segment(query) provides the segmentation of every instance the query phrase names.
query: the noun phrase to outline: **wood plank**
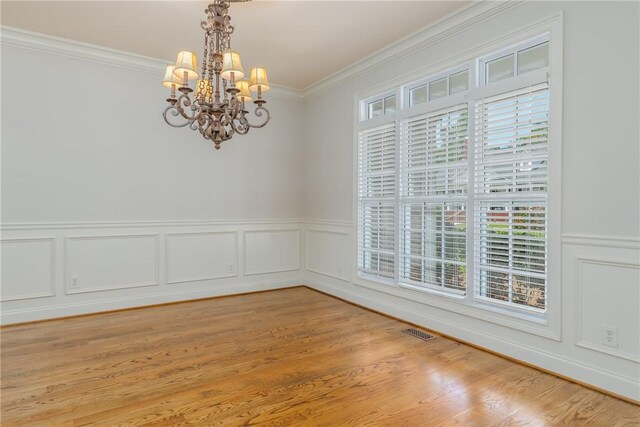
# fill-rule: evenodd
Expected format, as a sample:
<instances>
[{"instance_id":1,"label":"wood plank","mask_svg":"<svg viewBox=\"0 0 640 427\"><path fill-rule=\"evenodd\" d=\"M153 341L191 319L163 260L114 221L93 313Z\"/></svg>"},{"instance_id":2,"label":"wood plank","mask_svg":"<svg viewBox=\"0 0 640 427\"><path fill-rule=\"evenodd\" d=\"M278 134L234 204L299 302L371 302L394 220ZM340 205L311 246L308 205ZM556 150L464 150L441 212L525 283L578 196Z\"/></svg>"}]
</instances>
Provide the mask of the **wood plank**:
<instances>
[{"instance_id":1,"label":"wood plank","mask_svg":"<svg viewBox=\"0 0 640 427\"><path fill-rule=\"evenodd\" d=\"M640 425L640 409L636 406L443 337L425 342L401 332L408 325L302 287L282 290L116 312L3 328L1 336L2 426L83 425L176 425L188 423L199 425L463 425Z\"/></svg>"}]
</instances>

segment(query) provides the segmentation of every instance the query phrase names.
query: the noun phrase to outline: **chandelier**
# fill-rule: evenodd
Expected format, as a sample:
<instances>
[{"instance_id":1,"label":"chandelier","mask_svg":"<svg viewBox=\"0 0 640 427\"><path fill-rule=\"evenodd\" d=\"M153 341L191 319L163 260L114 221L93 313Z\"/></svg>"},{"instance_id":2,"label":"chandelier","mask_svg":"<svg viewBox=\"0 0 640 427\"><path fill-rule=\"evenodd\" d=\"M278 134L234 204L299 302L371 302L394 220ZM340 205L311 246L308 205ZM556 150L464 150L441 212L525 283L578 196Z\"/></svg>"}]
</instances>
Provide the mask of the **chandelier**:
<instances>
[{"instance_id":1,"label":"chandelier","mask_svg":"<svg viewBox=\"0 0 640 427\"><path fill-rule=\"evenodd\" d=\"M216 149L220 148L221 143L232 138L234 134L244 135L252 128L263 128L271 118L269 112L264 106L263 93L270 89L265 68L255 67L251 69L250 78L246 80L238 52L231 50L231 35L234 31L228 11L231 2L241 2L249 0L216 0L205 9L207 21L201 21L201 27L205 32L204 53L200 72L198 74L196 53L188 51L178 51L176 65L167 65L162 84L170 89L169 105L163 112L165 122L173 127L188 127L193 130L198 130L204 138L213 141ZM254 114L262 121L256 124L250 123L248 117L248 105L252 100L255 105ZM189 87L189 80L196 80L195 91ZM176 89L181 93L176 96Z\"/></svg>"}]
</instances>

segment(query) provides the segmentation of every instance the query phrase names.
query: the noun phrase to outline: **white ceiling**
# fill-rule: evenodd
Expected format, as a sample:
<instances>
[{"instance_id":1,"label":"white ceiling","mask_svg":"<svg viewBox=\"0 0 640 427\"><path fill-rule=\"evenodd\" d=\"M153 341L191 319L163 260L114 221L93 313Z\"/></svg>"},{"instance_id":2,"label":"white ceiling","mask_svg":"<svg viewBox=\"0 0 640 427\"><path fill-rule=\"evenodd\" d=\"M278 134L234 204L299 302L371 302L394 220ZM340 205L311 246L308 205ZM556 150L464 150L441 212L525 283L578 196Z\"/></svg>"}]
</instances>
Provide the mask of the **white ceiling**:
<instances>
[{"instance_id":1,"label":"white ceiling","mask_svg":"<svg viewBox=\"0 0 640 427\"><path fill-rule=\"evenodd\" d=\"M245 71L256 65L266 66L272 83L301 90L419 29L432 23L455 11L469 5L469 1L254 1L247 3L233 3L229 11L236 29L232 39L232 47L240 52ZM204 40L199 24L208 2L177 1L1 1L1 24L125 51L173 62L177 51L181 49L196 51L200 60Z\"/></svg>"}]
</instances>

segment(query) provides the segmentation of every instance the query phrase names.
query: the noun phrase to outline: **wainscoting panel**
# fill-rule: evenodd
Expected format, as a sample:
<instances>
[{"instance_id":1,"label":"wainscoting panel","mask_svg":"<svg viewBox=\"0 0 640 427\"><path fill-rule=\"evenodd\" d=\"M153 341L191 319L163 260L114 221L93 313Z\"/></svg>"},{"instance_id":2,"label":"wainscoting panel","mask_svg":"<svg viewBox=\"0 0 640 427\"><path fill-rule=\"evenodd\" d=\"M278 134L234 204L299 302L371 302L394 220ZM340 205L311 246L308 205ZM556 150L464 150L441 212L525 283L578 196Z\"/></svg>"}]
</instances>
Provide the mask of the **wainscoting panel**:
<instances>
[{"instance_id":1,"label":"wainscoting panel","mask_svg":"<svg viewBox=\"0 0 640 427\"><path fill-rule=\"evenodd\" d=\"M267 219L244 220L205 220L80 223L2 224L2 274L0 323L7 324L186 300L274 289L304 284L302 267L304 254L301 237L304 222L298 219Z\"/></svg>"},{"instance_id":2,"label":"wainscoting panel","mask_svg":"<svg viewBox=\"0 0 640 427\"><path fill-rule=\"evenodd\" d=\"M349 280L350 276L351 257L349 233L341 231L335 231L311 228L306 231L306 270L343 280Z\"/></svg>"},{"instance_id":3,"label":"wainscoting panel","mask_svg":"<svg viewBox=\"0 0 640 427\"><path fill-rule=\"evenodd\" d=\"M149 286L159 285L159 234L132 234L130 235L111 235L76 237L67 238L65 252L66 265L65 283L66 293L70 294Z\"/></svg>"},{"instance_id":4,"label":"wainscoting panel","mask_svg":"<svg viewBox=\"0 0 640 427\"><path fill-rule=\"evenodd\" d=\"M576 263L577 273L575 286L576 300L576 345L640 363L640 340L637 334L640 323L640 313L637 308L640 300L640 265L636 263L626 263L615 261L599 259L577 258ZM612 347L603 344L603 329L606 325L615 328L617 332L617 345Z\"/></svg>"},{"instance_id":5,"label":"wainscoting panel","mask_svg":"<svg viewBox=\"0 0 640 427\"><path fill-rule=\"evenodd\" d=\"M170 233L166 235L165 244L166 280L168 284L174 284L237 276L238 254L238 232L205 232L183 233Z\"/></svg>"},{"instance_id":6,"label":"wainscoting panel","mask_svg":"<svg viewBox=\"0 0 640 427\"><path fill-rule=\"evenodd\" d=\"M7 301L55 296L55 240L51 238L25 238L23 239L2 239L1 244L1 283L0 296L2 301Z\"/></svg>"},{"instance_id":7,"label":"wainscoting panel","mask_svg":"<svg viewBox=\"0 0 640 427\"><path fill-rule=\"evenodd\" d=\"M291 271L300 269L300 231L297 229L284 229L282 230L249 230L244 232L244 275L250 275Z\"/></svg>"}]
</instances>

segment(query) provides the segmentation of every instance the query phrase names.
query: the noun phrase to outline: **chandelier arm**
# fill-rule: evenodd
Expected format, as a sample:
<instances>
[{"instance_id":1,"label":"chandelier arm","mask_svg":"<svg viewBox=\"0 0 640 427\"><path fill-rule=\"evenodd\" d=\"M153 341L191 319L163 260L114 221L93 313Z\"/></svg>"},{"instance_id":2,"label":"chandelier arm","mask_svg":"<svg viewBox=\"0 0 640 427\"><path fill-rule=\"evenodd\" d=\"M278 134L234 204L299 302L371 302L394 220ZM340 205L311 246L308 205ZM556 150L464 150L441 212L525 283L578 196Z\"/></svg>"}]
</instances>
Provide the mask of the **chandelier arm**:
<instances>
[{"instance_id":1,"label":"chandelier arm","mask_svg":"<svg viewBox=\"0 0 640 427\"><path fill-rule=\"evenodd\" d=\"M171 123L168 117L169 114L174 117L179 117L183 118L182 114L179 113L178 108L174 105L170 105L165 109L163 113L163 117L166 123L172 127L177 128L181 128L191 124L195 121L193 120L186 120L184 123L178 124Z\"/></svg>"},{"instance_id":2,"label":"chandelier arm","mask_svg":"<svg viewBox=\"0 0 640 427\"><path fill-rule=\"evenodd\" d=\"M248 126L252 128L261 128L265 126L269 122L270 118L270 114L268 110L262 105L258 105L254 111L254 114L258 117L262 117L264 113L266 116L263 122L255 125L248 122L247 123Z\"/></svg>"},{"instance_id":3,"label":"chandelier arm","mask_svg":"<svg viewBox=\"0 0 640 427\"><path fill-rule=\"evenodd\" d=\"M235 96L231 96L229 100L227 105L225 105L224 112L221 118L223 125L229 125L233 131L231 135L234 133L244 134L239 130L234 122L238 119L240 114L242 114L241 104Z\"/></svg>"},{"instance_id":4,"label":"chandelier arm","mask_svg":"<svg viewBox=\"0 0 640 427\"><path fill-rule=\"evenodd\" d=\"M198 120L198 119L194 119L190 124L189 127L191 130L195 130L194 131L199 129ZM202 115L198 115L198 118L201 116Z\"/></svg>"},{"instance_id":5,"label":"chandelier arm","mask_svg":"<svg viewBox=\"0 0 640 427\"><path fill-rule=\"evenodd\" d=\"M190 121L195 120L198 116L201 110L196 104L192 102L191 98L187 94L183 94L178 97L175 106L180 115L184 118ZM187 109L192 111L194 113L190 114L187 111Z\"/></svg>"},{"instance_id":6,"label":"chandelier arm","mask_svg":"<svg viewBox=\"0 0 640 427\"><path fill-rule=\"evenodd\" d=\"M209 129L211 126L210 119L209 121L210 116L209 116L205 114L198 116L198 119L194 122L196 125L197 130L198 130L205 139L211 139Z\"/></svg>"},{"instance_id":7,"label":"chandelier arm","mask_svg":"<svg viewBox=\"0 0 640 427\"><path fill-rule=\"evenodd\" d=\"M243 111L242 114L236 119L231 122L231 125L235 132L240 135L244 135L247 134L250 128L248 125L248 122L245 116Z\"/></svg>"}]
</instances>

